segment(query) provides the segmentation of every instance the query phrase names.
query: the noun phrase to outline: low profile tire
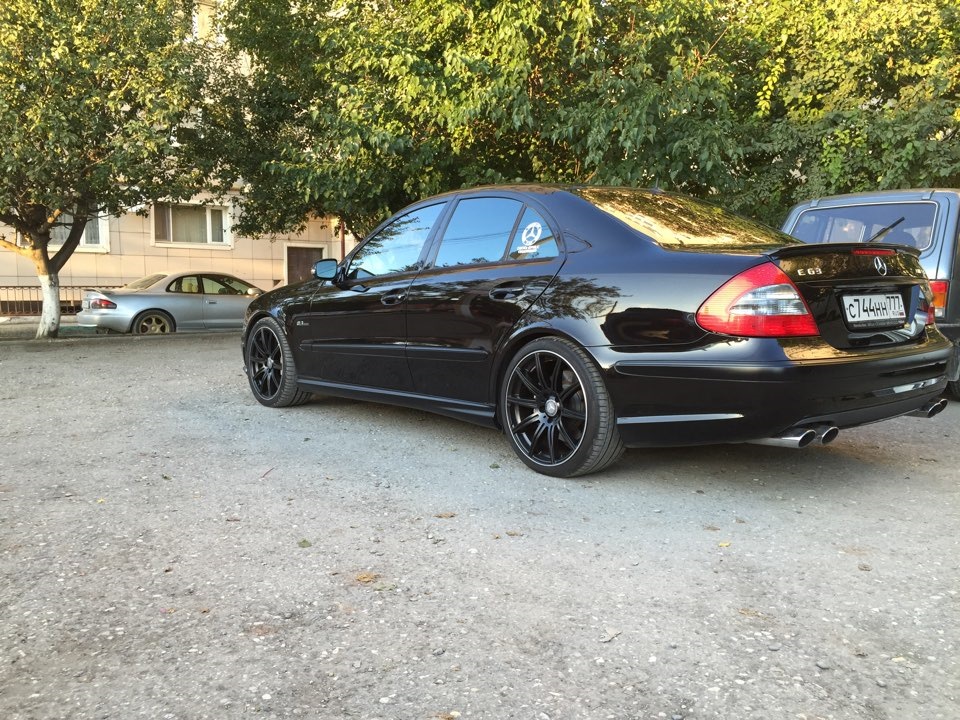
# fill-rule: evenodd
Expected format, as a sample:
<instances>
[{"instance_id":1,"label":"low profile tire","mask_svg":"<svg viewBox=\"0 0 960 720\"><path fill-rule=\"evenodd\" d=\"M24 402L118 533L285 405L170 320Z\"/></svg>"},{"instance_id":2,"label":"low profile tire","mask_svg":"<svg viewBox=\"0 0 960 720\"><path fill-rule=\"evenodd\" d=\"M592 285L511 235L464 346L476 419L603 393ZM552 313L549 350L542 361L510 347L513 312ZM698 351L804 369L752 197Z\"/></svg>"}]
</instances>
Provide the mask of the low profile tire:
<instances>
[{"instance_id":1,"label":"low profile tire","mask_svg":"<svg viewBox=\"0 0 960 720\"><path fill-rule=\"evenodd\" d=\"M156 310L151 310L140 314L134 320L131 331L135 334L167 334L175 332L175 324L172 317L168 314L162 311Z\"/></svg>"},{"instance_id":2,"label":"low profile tire","mask_svg":"<svg viewBox=\"0 0 960 720\"><path fill-rule=\"evenodd\" d=\"M272 317L265 317L257 321L249 332L246 343L246 367L249 384L254 395L258 402L267 407L287 407L302 404L310 398L310 393L300 390L297 385L297 373L291 350L285 335L277 322Z\"/></svg>"},{"instance_id":3,"label":"low profile tire","mask_svg":"<svg viewBox=\"0 0 960 720\"><path fill-rule=\"evenodd\" d=\"M617 429L612 404L599 371L593 361L583 349L563 338L540 338L523 347L508 365L500 391L499 404L501 424L514 450L523 462L538 472L557 477L574 477L602 470L620 458L624 448Z\"/></svg>"}]
</instances>

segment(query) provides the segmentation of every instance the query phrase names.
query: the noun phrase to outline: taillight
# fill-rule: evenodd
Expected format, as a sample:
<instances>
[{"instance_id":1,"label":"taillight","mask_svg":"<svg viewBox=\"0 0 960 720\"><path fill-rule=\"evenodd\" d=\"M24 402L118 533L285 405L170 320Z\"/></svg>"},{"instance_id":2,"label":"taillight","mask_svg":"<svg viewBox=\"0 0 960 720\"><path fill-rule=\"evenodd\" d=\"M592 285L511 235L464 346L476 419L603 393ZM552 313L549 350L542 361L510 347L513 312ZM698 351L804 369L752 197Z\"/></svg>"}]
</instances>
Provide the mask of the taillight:
<instances>
[{"instance_id":1,"label":"taillight","mask_svg":"<svg viewBox=\"0 0 960 720\"><path fill-rule=\"evenodd\" d=\"M104 298L93 298L90 303L90 309L114 309L118 306L113 302Z\"/></svg>"},{"instance_id":2,"label":"taillight","mask_svg":"<svg viewBox=\"0 0 960 720\"><path fill-rule=\"evenodd\" d=\"M748 337L783 337L814 336L819 334L818 328L805 302L788 276L773 263L768 262L752 268L732 278L711 295L702 305L697 313L697 321L705 330L723 334Z\"/></svg>"},{"instance_id":3,"label":"taillight","mask_svg":"<svg viewBox=\"0 0 960 720\"><path fill-rule=\"evenodd\" d=\"M851 255L881 256L891 256L896 254L895 249L867 248L856 248L851 251Z\"/></svg>"},{"instance_id":4,"label":"taillight","mask_svg":"<svg viewBox=\"0 0 960 720\"><path fill-rule=\"evenodd\" d=\"M930 288L933 294L933 300L932 305L935 318L941 318L945 317L945 313L947 297L949 286L949 281L945 280L930 280Z\"/></svg>"}]
</instances>

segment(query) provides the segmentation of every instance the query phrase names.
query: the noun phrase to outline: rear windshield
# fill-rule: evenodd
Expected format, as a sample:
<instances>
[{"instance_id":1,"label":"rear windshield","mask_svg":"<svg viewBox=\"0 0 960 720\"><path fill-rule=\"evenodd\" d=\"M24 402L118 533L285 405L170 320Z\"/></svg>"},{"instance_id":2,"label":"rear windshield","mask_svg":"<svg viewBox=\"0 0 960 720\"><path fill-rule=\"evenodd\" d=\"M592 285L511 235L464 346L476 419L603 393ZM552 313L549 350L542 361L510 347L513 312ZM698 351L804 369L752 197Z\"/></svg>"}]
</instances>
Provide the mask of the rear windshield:
<instances>
[{"instance_id":1,"label":"rear windshield","mask_svg":"<svg viewBox=\"0 0 960 720\"><path fill-rule=\"evenodd\" d=\"M810 208L801 213L791 234L807 243L850 242L865 242L876 236L876 242L903 244L923 250L930 247L936 212L936 203L914 202L855 204L837 207Z\"/></svg>"},{"instance_id":2,"label":"rear windshield","mask_svg":"<svg viewBox=\"0 0 960 720\"><path fill-rule=\"evenodd\" d=\"M791 238L767 226L737 215L709 203L689 197L653 191L624 188L598 188L585 187L572 191L600 209L648 236L663 247L696 249L709 248L731 252L755 252L799 243Z\"/></svg>"},{"instance_id":3,"label":"rear windshield","mask_svg":"<svg viewBox=\"0 0 960 720\"><path fill-rule=\"evenodd\" d=\"M150 287L165 277L165 274L154 274L132 282L124 286L127 289L142 289Z\"/></svg>"}]
</instances>

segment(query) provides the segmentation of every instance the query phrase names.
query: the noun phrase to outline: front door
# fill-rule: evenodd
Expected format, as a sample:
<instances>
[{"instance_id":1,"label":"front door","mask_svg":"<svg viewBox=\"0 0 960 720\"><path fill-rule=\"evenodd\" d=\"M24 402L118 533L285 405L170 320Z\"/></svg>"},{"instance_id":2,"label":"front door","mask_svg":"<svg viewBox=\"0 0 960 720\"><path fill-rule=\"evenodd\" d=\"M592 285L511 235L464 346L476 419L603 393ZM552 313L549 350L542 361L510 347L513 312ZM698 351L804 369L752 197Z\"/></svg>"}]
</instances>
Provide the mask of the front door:
<instances>
[{"instance_id":1,"label":"front door","mask_svg":"<svg viewBox=\"0 0 960 720\"><path fill-rule=\"evenodd\" d=\"M406 337L405 315L407 291L422 266L427 241L445 205L441 202L413 210L395 219L369 237L350 258L340 281L324 284L312 300L310 312L296 318L296 335L304 339L299 347L299 366L304 376L327 382L393 390L408 391L412 385L405 349Z\"/></svg>"}]
</instances>

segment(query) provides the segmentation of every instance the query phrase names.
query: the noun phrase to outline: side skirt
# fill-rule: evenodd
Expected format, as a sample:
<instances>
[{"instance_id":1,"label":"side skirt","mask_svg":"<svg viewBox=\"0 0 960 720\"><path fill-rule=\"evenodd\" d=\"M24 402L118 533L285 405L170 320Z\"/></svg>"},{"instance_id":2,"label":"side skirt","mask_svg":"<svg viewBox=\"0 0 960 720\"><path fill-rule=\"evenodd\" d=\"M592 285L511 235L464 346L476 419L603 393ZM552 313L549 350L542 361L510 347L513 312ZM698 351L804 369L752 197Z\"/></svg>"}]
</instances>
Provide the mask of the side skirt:
<instances>
[{"instance_id":1,"label":"side skirt","mask_svg":"<svg viewBox=\"0 0 960 720\"><path fill-rule=\"evenodd\" d=\"M461 401L452 399L407 392L374 388L310 379L300 379L297 384L303 391L365 401L382 403L418 409L446 416L486 427L497 428L494 405Z\"/></svg>"}]
</instances>

